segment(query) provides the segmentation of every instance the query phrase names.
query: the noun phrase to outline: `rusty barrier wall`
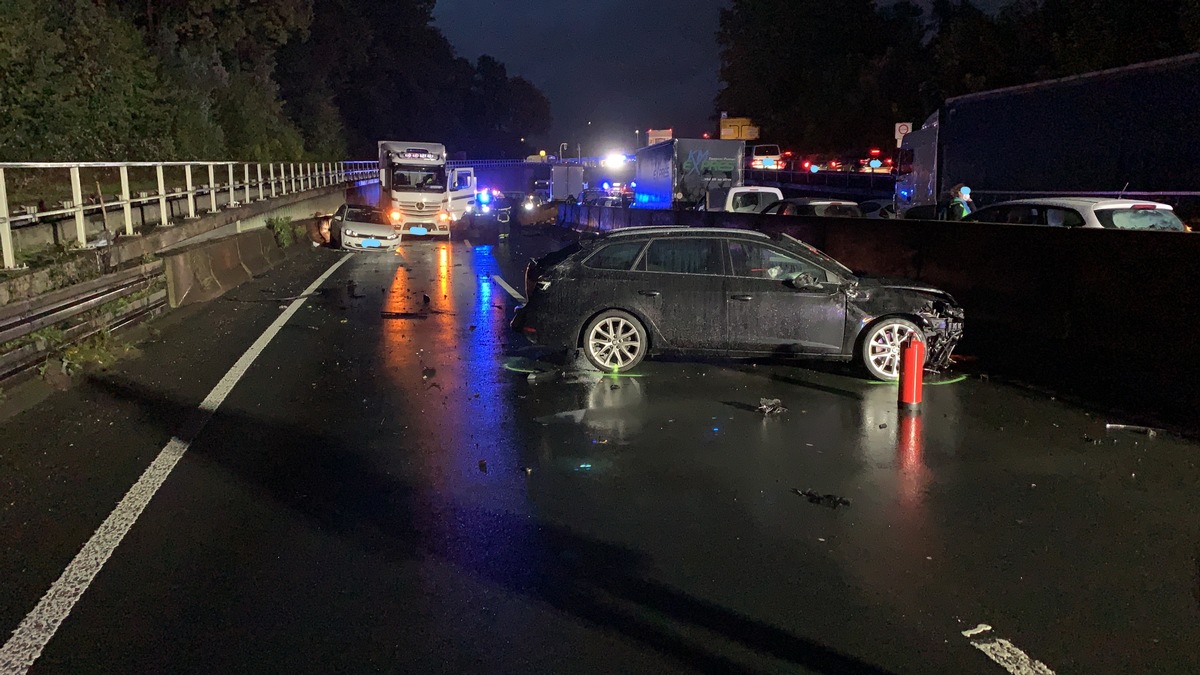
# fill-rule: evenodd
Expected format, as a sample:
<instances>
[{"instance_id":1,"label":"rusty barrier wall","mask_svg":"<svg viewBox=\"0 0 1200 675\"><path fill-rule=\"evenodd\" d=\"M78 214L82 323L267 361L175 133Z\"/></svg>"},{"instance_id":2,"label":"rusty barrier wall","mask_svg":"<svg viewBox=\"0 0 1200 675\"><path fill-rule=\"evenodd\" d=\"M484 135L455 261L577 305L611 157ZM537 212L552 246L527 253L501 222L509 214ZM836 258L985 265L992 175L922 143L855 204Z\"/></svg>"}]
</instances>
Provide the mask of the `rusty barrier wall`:
<instances>
[{"instance_id":1,"label":"rusty barrier wall","mask_svg":"<svg viewBox=\"0 0 1200 675\"><path fill-rule=\"evenodd\" d=\"M699 227L726 227L788 233L821 249L859 273L917 279L951 292L966 311L966 336L959 353L978 356L983 370L1040 384L1142 417L1195 427L1195 411L1200 410L1200 360L1191 357L1200 331L1200 294L1196 294L1200 262L1200 234L1057 228L958 222L769 216L754 214L657 211L571 205L562 207L560 223L583 231L601 231L633 226L678 224Z\"/></svg>"}]
</instances>

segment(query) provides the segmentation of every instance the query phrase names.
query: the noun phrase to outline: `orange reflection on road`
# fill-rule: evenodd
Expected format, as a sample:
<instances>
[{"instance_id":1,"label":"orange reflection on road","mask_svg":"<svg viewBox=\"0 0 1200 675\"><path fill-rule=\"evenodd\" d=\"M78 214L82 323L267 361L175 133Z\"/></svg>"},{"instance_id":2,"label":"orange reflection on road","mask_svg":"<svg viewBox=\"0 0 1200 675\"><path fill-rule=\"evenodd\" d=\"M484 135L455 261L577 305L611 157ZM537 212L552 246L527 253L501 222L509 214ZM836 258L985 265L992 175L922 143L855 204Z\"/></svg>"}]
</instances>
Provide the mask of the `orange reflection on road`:
<instances>
[{"instance_id":1,"label":"orange reflection on road","mask_svg":"<svg viewBox=\"0 0 1200 675\"><path fill-rule=\"evenodd\" d=\"M902 505L908 508L918 506L922 500L922 494L929 480L929 473L923 461L924 441L921 415L912 413L900 413L899 430L897 441L897 463L899 471L899 496Z\"/></svg>"}]
</instances>

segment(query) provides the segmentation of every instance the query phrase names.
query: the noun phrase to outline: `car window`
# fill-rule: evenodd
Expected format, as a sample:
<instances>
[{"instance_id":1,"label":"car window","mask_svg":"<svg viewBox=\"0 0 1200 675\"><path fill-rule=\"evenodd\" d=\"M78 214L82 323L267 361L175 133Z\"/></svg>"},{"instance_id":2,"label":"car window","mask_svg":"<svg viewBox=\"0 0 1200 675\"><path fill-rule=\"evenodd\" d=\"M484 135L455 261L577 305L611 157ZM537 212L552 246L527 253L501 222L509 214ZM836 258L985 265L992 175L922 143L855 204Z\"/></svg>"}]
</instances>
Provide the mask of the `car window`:
<instances>
[{"instance_id":1,"label":"car window","mask_svg":"<svg viewBox=\"0 0 1200 675\"><path fill-rule=\"evenodd\" d=\"M759 192L743 192L734 195L732 202L732 211L739 212L758 212L762 207L766 206L776 199L775 195L769 193Z\"/></svg>"},{"instance_id":2,"label":"car window","mask_svg":"<svg viewBox=\"0 0 1200 675\"><path fill-rule=\"evenodd\" d=\"M804 272L811 275L818 281L824 283L829 281L829 273L824 269L799 257L774 247L753 242L739 241L728 241L732 265L732 276L784 281L795 278Z\"/></svg>"},{"instance_id":3,"label":"car window","mask_svg":"<svg viewBox=\"0 0 1200 675\"><path fill-rule=\"evenodd\" d=\"M597 251L584 262L585 266L595 269L606 270L630 270L645 245L644 240L634 242L624 242L607 245Z\"/></svg>"},{"instance_id":4,"label":"car window","mask_svg":"<svg viewBox=\"0 0 1200 675\"><path fill-rule=\"evenodd\" d=\"M1062 227L1080 227L1084 225L1085 221L1082 215L1074 209L1054 207L1046 207L1044 214L1044 224L1051 226Z\"/></svg>"},{"instance_id":5,"label":"car window","mask_svg":"<svg viewBox=\"0 0 1200 675\"><path fill-rule=\"evenodd\" d=\"M348 207L344 215L344 220L350 222L374 224L387 224L381 211L370 208L362 208Z\"/></svg>"},{"instance_id":6,"label":"car window","mask_svg":"<svg viewBox=\"0 0 1200 675\"><path fill-rule=\"evenodd\" d=\"M1186 231L1184 224L1173 212L1163 209L1152 209L1123 208L1119 209L1099 209L1095 211L1097 218L1103 227L1117 229Z\"/></svg>"},{"instance_id":7,"label":"car window","mask_svg":"<svg viewBox=\"0 0 1200 675\"><path fill-rule=\"evenodd\" d=\"M1010 204L983 208L970 216L970 220L995 223L1037 225L1042 222L1039 213L1039 207L1025 204Z\"/></svg>"},{"instance_id":8,"label":"car window","mask_svg":"<svg viewBox=\"0 0 1200 675\"><path fill-rule=\"evenodd\" d=\"M651 242L638 268L644 271L707 275L723 275L721 240L706 238L688 238L686 239L658 239Z\"/></svg>"},{"instance_id":9,"label":"car window","mask_svg":"<svg viewBox=\"0 0 1200 675\"><path fill-rule=\"evenodd\" d=\"M753 156L768 156L779 155L780 151L778 145L761 145L753 147Z\"/></svg>"}]
</instances>

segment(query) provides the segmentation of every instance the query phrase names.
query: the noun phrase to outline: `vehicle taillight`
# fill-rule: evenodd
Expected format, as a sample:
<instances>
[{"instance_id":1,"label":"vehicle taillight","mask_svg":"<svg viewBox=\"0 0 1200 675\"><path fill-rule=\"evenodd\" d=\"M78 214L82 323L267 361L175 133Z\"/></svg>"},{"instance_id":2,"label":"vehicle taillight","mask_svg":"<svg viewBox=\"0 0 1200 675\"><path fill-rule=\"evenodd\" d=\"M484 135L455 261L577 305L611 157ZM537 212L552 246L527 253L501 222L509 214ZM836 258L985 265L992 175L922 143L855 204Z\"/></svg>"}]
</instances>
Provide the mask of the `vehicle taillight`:
<instances>
[{"instance_id":1,"label":"vehicle taillight","mask_svg":"<svg viewBox=\"0 0 1200 675\"><path fill-rule=\"evenodd\" d=\"M881 154L881 150L876 148L874 148L870 150L870 155L873 156L878 156Z\"/></svg>"},{"instance_id":2,"label":"vehicle taillight","mask_svg":"<svg viewBox=\"0 0 1200 675\"><path fill-rule=\"evenodd\" d=\"M804 161L803 164L803 169L807 169L811 167L811 162L809 161Z\"/></svg>"},{"instance_id":3,"label":"vehicle taillight","mask_svg":"<svg viewBox=\"0 0 1200 675\"><path fill-rule=\"evenodd\" d=\"M1151 204L1137 204L1130 207L1134 210L1156 210L1158 205Z\"/></svg>"}]
</instances>

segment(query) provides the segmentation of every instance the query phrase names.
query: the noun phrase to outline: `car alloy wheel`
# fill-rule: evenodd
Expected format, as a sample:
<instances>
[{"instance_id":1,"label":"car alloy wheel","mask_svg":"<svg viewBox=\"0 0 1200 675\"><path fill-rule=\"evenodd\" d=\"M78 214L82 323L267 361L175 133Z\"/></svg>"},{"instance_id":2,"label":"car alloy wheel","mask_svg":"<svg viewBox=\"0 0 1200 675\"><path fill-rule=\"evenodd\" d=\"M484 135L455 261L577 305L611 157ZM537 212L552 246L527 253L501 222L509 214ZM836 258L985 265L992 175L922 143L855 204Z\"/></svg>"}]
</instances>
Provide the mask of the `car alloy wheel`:
<instances>
[{"instance_id":1,"label":"car alloy wheel","mask_svg":"<svg viewBox=\"0 0 1200 675\"><path fill-rule=\"evenodd\" d=\"M633 368L644 358L647 348L646 333L638 320L623 311L611 310L596 317L589 325L585 332L584 351L587 358L598 369L611 372L625 372Z\"/></svg>"},{"instance_id":2,"label":"car alloy wheel","mask_svg":"<svg viewBox=\"0 0 1200 675\"><path fill-rule=\"evenodd\" d=\"M871 375L880 380L899 380L901 353L904 342L912 336L922 342L926 341L925 335L917 325L907 320L899 318L886 318L870 327L863 339L861 348L863 364Z\"/></svg>"}]
</instances>

